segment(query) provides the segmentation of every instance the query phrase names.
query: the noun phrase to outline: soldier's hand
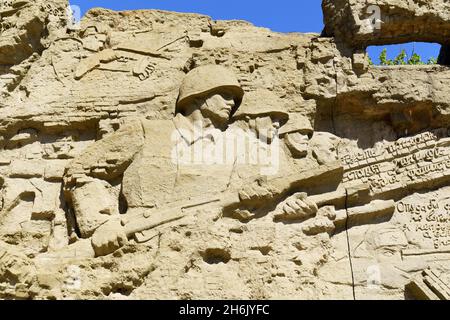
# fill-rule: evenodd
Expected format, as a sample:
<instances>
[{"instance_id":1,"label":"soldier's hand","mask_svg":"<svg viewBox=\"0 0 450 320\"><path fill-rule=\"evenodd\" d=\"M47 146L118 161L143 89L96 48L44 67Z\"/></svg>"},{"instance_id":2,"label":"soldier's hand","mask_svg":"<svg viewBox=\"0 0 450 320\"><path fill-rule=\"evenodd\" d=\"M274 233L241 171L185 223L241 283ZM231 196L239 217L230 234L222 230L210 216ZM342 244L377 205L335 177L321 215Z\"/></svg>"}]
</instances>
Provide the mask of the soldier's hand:
<instances>
[{"instance_id":1,"label":"soldier's hand","mask_svg":"<svg viewBox=\"0 0 450 320\"><path fill-rule=\"evenodd\" d=\"M239 196L242 201L266 201L272 199L279 194L279 191L274 187L269 184L262 178L261 178L250 184L246 186L239 192Z\"/></svg>"},{"instance_id":2,"label":"soldier's hand","mask_svg":"<svg viewBox=\"0 0 450 320\"><path fill-rule=\"evenodd\" d=\"M323 233L330 233L334 232L335 228L335 226L333 222L328 218L324 216L319 216L306 222L304 226L303 227L303 231L306 235L311 236L317 235Z\"/></svg>"},{"instance_id":3,"label":"soldier's hand","mask_svg":"<svg viewBox=\"0 0 450 320\"><path fill-rule=\"evenodd\" d=\"M275 213L274 218L276 220L302 220L310 218L316 216L318 209L317 205L307 197L307 194L303 193L297 193L290 197L286 201L279 205Z\"/></svg>"},{"instance_id":4,"label":"soldier's hand","mask_svg":"<svg viewBox=\"0 0 450 320\"><path fill-rule=\"evenodd\" d=\"M96 256L104 256L112 253L127 244L128 240L124 228L119 221L114 219L106 223L98 228L95 232L92 237L92 245L94 249Z\"/></svg>"}]
</instances>

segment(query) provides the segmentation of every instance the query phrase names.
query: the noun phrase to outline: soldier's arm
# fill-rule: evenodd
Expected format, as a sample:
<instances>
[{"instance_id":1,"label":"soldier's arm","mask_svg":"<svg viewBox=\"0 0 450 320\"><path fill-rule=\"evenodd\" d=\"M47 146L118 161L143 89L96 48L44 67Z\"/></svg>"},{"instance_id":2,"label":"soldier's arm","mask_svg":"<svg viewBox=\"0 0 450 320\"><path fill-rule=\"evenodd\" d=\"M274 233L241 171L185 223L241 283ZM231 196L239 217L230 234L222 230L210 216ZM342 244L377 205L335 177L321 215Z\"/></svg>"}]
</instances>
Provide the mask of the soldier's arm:
<instances>
[{"instance_id":1,"label":"soldier's arm","mask_svg":"<svg viewBox=\"0 0 450 320\"><path fill-rule=\"evenodd\" d=\"M66 183L73 183L86 177L90 177L107 181L112 181L121 176L129 166L135 156L142 148L144 141L144 132L140 120L132 120L122 126L119 130L107 137L92 144L68 165L65 172Z\"/></svg>"},{"instance_id":2,"label":"soldier's arm","mask_svg":"<svg viewBox=\"0 0 450 320\"><path fill-rule=\"evenodd\" d=\"M306 170L301 172L285 174L280 176L270 177L261 176L252 183L247 184L240 192L240 197L242 201L249 202L257 202L261 203L285 196L294 191L320 186L324 184L339 183L342 179L344 171L342 164L338 161L312 169Z\"/></svg>"},{"instance_id":3,"label":"soldier's arm","mask_svg":"<svg viewBox=\"0 0 450 320\"><path fill-rule=\"evenodd\" d=\"M71 205L73 209L82 238L90 237L99 226L110 220L112 216L119 214L117 192L111 187L110 183L121 176L131 163L136 154L141 150L144 142L144 133L141 122L136 119L125 124L117 131L109 136L90 145L86 150L70 163L66 170L64 178L64 188L66 198Z\"/></svg>"}]
</instances>

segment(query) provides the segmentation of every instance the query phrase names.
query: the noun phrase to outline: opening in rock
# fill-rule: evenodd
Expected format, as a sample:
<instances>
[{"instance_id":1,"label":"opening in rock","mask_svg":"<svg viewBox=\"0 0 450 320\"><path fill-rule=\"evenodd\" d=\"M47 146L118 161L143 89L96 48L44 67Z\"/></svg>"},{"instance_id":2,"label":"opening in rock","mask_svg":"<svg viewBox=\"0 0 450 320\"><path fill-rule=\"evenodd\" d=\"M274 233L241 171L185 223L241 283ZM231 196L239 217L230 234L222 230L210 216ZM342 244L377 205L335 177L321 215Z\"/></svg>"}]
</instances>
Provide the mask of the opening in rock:
<instances>
[{"instance_id":1,"label":"opening in rock","mask_svg":"<svg viewBox=\"0 0 450 320\"><path fill-rule=\"evenodd\" d=\"M215 248L213 249L208 249L201 253L201 257L202 256L204 261L209 264L214 264L227 263L231 260L231 256L229 252L228 251L224 249Z\"/></svg>"},{"instance_id":2,"label":"opening in rock","mask_svg":"<svg viewBox=\"0 0 450 320\"><path fill-rule=\"evenodd\" d=\"M260 252L261 254L265 256L269 255L272 250L272 247L268 246L264 246L260 247L256 247L252 248L252 250L256 250Z\"/></svg>"},{"instance_id":3,"label":"opening in rock","mask_svg":"<svg viewBox=\"0 0 450 320\"><path fill-rule=\"evenodd\" d=\"M373 65L387 66L394 65L450 65L450 53L449 55L450 46L441 46L441 44L420 42L412 42L393 45L371 46L366 49Z\"/></svg>"}]
</instances>

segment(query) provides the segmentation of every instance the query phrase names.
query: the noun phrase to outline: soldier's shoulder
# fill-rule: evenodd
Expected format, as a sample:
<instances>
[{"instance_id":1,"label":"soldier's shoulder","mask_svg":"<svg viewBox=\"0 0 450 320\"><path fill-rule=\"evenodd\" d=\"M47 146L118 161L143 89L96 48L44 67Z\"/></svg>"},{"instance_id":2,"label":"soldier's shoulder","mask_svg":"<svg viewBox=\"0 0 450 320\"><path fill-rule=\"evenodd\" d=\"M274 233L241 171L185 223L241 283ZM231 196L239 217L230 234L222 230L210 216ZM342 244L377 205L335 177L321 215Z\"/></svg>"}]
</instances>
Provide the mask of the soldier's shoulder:
<instances>
[{"instance_id":1,"label":"soldier's shoulder","mask_svg":"<svg viewBox=\"0 0 450 320\"><path fill-rule=\"evenodd\" d=\"M173 127L173 119L142 119L141 122L144 127L151 127L164 125Z\"/></svg>"},{"instance_id":2,"label":"soldier's shoulder","mask_svg":"<svg viewBox=\"0 0 450 320\"><path fill-rule=\"evenodd\" d=\"M174 131L175 127L173 120L156 120L143 119L141 122L142 127L147 137L147 134L151 134L153 136L158 136L162 135L167 132L168 133L170 133Z\"/></svg>"}]
</instances>

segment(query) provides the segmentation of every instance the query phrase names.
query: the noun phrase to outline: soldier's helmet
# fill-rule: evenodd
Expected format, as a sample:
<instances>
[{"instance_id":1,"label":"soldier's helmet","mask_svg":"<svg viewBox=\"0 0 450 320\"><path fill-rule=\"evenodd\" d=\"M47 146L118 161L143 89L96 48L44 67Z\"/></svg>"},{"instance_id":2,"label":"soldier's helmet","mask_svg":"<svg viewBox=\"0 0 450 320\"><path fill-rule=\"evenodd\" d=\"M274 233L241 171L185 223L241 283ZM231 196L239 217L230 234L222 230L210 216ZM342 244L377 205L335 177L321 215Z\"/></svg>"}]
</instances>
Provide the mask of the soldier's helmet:
<instances>
[{"instance_id":1,"label":"soldier's helmet","mask_svg":"<svg viewBox=\"0 0 450 320\"><path fill-rule=\"evenodd\" d=\"M290 113L289 116L289 120L285 125L281 127L281 128L278 135L283 136L287 134L297 133L297 132L303 135L306 135L310 137L313 135L314 131L310 121L307 117L297 113Z\"/></svg>"},{"instance_id":2,"label":"soldier's helmet","mask_svg":"<svg viewBox=\"0 0 450 320\"><path fill-rule=\"evenodd\" d=\"M232 114L235 112L241 103L244 95L244 91L240 85L234 73L225 67L217 65L206 65L195 68L187 74L182 83L180 88L179 95L176 107L176 113L183 113L185 107L189 105L197 98L205 97L214 92L221 93L230 93L234 98L236 107L232 110Z\"/></svg>"},{"instance_id":3,"label":"soldier's helmet","mask_svg":"<svg viewBox=\"0 0 450 320\"><path fill-rule=\"evenodd\" d=\"M257 89L257 90L247 93L246 94L239 109L233 117L234 120L243 120L247 118L254 119L256 118L269 116L273 119L277 119L284 122L288 121L289 115L287 111L286 112L285 104L282 99L275 94L271 91L266 89Z\"/></svg>"}]
</instances>

